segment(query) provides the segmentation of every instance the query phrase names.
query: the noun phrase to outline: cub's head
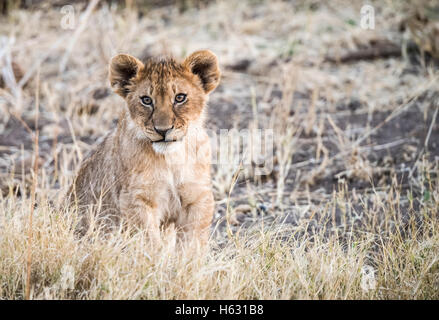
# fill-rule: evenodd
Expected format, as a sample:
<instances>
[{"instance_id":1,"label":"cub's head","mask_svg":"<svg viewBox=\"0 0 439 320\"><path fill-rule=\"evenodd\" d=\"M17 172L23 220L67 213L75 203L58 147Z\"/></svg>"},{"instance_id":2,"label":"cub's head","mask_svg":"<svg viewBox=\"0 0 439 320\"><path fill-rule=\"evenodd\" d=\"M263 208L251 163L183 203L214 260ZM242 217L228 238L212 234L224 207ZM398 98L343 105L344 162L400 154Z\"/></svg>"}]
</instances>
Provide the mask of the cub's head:
<instances>
[{"instance_id":1,"label":"cub's head","mask_svg":"<svg viewBox=\"0 0 439 320\"><path fill-rule=\"evenodd\" d=\"M190 126L198 121L203 111L209 93L217 87L220 77L220 72L217 58L212 52L205 50L195 52L180 63L171 58L161 59L149 59L143 63L134 57L126 54L120 54L111 59L109 76L112 89L126 100L131 118L143 137L151 141L155 150L165 149L169 145L184 138Z\"/></svg>"}]
</instances>

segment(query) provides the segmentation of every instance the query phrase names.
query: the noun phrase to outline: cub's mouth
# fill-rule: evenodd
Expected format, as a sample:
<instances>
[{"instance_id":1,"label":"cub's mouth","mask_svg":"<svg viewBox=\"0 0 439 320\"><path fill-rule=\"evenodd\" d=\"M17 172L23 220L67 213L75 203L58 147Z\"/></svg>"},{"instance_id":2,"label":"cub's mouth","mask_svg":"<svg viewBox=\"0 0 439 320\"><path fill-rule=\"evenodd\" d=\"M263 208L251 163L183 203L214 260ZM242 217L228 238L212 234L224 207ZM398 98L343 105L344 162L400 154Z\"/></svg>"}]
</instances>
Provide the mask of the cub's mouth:
<instances>
[{"instance_id":1,"label":"cub's mouth","mask_svg":"<svg viewBox=\"0 0 439 320\"><path fill-rule=\"evenodd\" d=\"M152 146L155 152L161 154L171 153L176 151L178 150L182 140L170 140L160 139L162 140L157 140L152 142Z\"/></svg>"},{"instance_id":2,"label":"cub's mouth","mask_svg":"<svg viewBox=\"0 0 439 320\"><path fill-rule=\"evenodd\" d=\"M150 143L154 146L165 146L176 145L180 142L184 140L186 135L184 132L176 131L174 131L162 136L154 135L147 135L148 139L149 137Z\"/></svg>"},{"instance_id":3,"label":"cub's mouth","mask_svg":"<svg viewBox=\"0 0 439 320\"><path fill-rule=\"evenodd\" d=\"M180 140L172 140L160 139L162 140L158 140L152 141L153 144L158 143L169 144L174 142L178 142Z\"/></svg>"},{"instance_id":4,"label":"cub's mouth","mask_svg":"<svg viewBox=\"0 0 439 320\"><path fill-rule=\"evenodd\" d=\"M150 137L150 140L152 144L159 144L157 143L164 144L171 144L175 142L178 142L184 139L185 134L182 134L182 132L172 132L162 136L155 135Z\"/></svg>"}]
</instances>

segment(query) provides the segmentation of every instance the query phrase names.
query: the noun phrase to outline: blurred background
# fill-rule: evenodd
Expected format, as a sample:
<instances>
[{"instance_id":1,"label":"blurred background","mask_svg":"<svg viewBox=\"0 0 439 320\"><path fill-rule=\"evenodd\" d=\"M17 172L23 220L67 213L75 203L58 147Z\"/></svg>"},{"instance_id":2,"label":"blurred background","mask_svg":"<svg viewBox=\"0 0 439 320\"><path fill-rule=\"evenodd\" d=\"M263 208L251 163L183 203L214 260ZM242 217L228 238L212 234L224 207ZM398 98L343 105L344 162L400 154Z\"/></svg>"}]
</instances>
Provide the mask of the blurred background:
<instances>
[{"instance_id":1,"label":"blurred background","mask_svg":"<svg viewBox=\"0 0 439 320\"><path fill-rule=\"evenodd\" d=\"M217 132L221 129L274 129L273 170L264 176L254 174L254 166L239 167L239 160L213 167L214 186L217 203L216 222L224 218L227 203L231 201L233 210L232 221L236 227L260 221L261 217L284 216L292 224L313 210L319 211L335 192L344 189L357 194L368 195L380 190L385 193L396 183L403 197L409 193L422 199L428 196L419 167L437 175L439 133L437 111L439 40L439 6L433 1L273 1L257 0L235 1L182 0L156 1L55 1L6 0L0 6L0 81L0 185L3 195L13 194L18 197L28 192L35 150L34 133L39 132L38 166L43 178L38 189L40 195L52 199L61 199L81 160L117 122L119 112L124 106L122 99L110 91L107 77L108 61L115 53L126 52L142 59L161 54L168 54L181 59L196 49L211 49L219 58L223 74L221 85L211 96L207 127Z\"/></svg>"}]
</instances>

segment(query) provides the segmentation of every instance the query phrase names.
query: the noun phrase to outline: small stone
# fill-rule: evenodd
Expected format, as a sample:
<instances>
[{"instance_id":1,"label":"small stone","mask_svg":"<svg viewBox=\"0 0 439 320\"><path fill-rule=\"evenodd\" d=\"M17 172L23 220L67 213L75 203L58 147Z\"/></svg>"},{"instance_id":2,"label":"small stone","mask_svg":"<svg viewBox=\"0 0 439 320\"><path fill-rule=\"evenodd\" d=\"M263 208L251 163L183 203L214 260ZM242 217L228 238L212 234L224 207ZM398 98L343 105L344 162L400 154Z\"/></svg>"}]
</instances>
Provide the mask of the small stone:
<instances>
[{"instance_id":1,"label":"small stone","mask_svg":"<svg viewBox=\"0 0 439 320\"><path fill-rule=\"evenodd\" d=\"M241 204L234 208L234 213L237 214L245 214L252 211L252 206L251 206L247 204Z\"/></svg>"}]
</instances>

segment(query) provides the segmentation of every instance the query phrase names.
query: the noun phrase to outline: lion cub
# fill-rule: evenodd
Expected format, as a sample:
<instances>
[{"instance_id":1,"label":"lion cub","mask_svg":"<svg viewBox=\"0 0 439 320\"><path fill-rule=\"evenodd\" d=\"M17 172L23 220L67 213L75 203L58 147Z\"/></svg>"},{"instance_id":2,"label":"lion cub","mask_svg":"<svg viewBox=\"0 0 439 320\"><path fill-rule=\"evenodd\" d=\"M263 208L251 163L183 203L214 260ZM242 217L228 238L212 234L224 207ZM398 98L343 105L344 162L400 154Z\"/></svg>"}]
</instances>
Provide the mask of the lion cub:
<instances>
[{"instance_id":1,"label":"lion cub","mask_svg":"<svg viewBox=\"0 0 439 320\"><path fill-rule=\"evenodd\" d=\"M210 142L203 126L205 107L209 93L217 87L220 77L220 72L217 58L211 51L196 51L180 63L171 58L149 59L143 63L134 57L126 54L119 54L110 61L109 78L113 90L126 100L126 107L119 120L117 128L108 134L95 152L84 161L70 189L70 202L78 208L86 225L89 207L95 207L100 217L118 221L123 218L147 230L150 237L159 240L161 230L172 223L185 239L197 239L204 243L207 241L214 208L214 201L211 188L210 165Z\"/></svg>"}]
</instances>

